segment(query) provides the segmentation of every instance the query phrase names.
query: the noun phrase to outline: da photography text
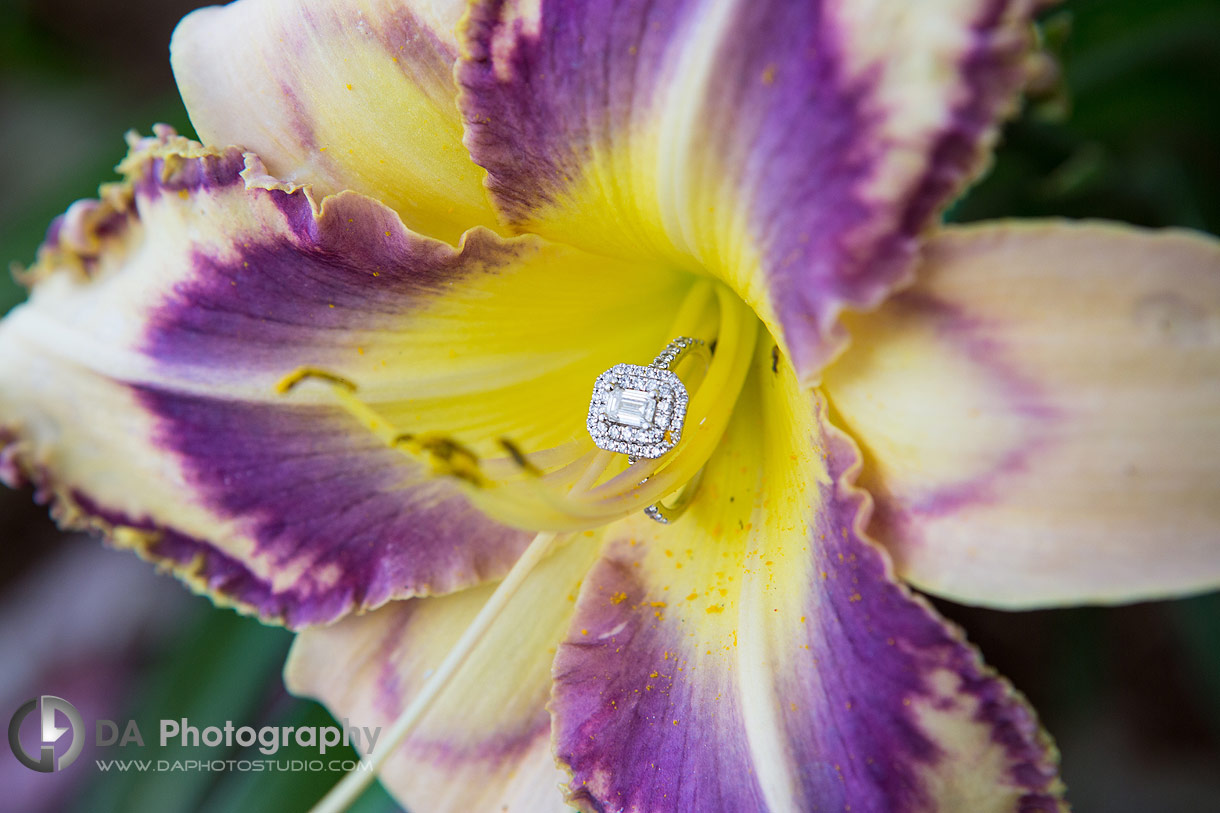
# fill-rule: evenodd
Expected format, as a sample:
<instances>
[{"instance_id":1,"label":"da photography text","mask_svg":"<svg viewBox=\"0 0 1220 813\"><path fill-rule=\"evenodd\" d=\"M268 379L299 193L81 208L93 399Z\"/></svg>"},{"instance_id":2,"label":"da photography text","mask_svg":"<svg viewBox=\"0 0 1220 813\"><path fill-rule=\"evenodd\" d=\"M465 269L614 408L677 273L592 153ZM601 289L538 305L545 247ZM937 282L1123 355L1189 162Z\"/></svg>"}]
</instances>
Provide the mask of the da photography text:
<instances>
[{"instance_id":1,"label":"da photography text","mask_svg":"<svg viewBox=\"0 0 1220 813\"><path fill-rule=\"evenodd\" d=\"M302 747L315 748L324 756L328 749L339 747L353 747L367 754L372 753L380 736L380 727L353 727L345 717L342 726L236 726L231 720L219 725L198 727L185 718L176 720L161 719L159 723L159 744L163 747L174 745L185 747L249 747L257 744L259 752L269 756L276 754L280 748L294 743ZM135 720L130 720L122 730L115 721L98 719L96 729L96 744L100 746L121 745L145 745L143 735Z\"/></svg>"},{"instance_id":2,"label":"da photography text","mask_svg":"<svg viewBox=\"0 0 1220 813\"><path fill-rule=\"evenodd\" d=\"M44 694L19 705L9 720L8 737L10 748L19 762L31 770L48 773L64 770L78 758L90 732L98 749L146 747L146 733L136 720L118 721L98 718L90 727L75 707L63 698ZM187 718L159 720L154 742L164 748L255 748L268 758L290 745L317 750L319 757L336 748L353 748L367 756L374 752L381 734L381 727L355 726L345 717L340 725L310 726L245 726L228 720L216 725L200 725ZM197 770L219 770L215 765L236 762L239 770L267 770L266 761L198 759L175 762ZM136 770L183 770L179 767L159 768L161 761L137 760ZM290 760L305 765L303 769L312 770L312 761ZM279 770L294 770L290 765L275 767Z\"/></svg>"}]
</instances>

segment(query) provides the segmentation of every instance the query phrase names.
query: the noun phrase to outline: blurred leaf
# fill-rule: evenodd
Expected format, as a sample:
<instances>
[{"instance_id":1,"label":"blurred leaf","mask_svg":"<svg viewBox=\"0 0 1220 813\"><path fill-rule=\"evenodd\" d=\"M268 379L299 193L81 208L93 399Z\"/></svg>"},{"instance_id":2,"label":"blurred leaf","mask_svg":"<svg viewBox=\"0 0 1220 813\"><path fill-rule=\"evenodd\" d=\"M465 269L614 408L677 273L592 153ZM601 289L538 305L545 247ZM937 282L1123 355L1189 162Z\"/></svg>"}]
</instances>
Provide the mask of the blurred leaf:
<instances>
[{"instance_id":1,"label":"blurred leaf","mask_svg":"<svg viewBox=\"0 0 1220 813\"><path fill-rule=\"evenodd\" d=\"M1220 106L1214 102L1220 76L1220 6L1213 0L1164 0L1154 3L1131 0L1076 0L1054 10L1042 22L1046 47L1061 61L1071 112L1061 120L1047 120L1033 104L1006 130L990 174L951 210L951 220L966 221L1005 217L1102 217L1150 226L1187 226L1217 233L1220 226Z\"/></svg>"},{"instance_id":2,"label":"blurred leaf","mask_svg":"<svg viewBox=\"0 0 1220 813\"><path fill-rule=\"evenodd\" d=\"M30 264L50 222L77 199L95 196L100 183L117 179L113 168L125 154L124 133L132 128L148 132L154 123L165 121L187 135L194 134L172 83L166 48L174 20L192 4L181 0L158 3L158 14L147 14L136 1L119 9L106 6L121 19L145 19L156 39L132 41L141 31L122 26L81 28L87 15L68 0L34 2L0 2L0 148L0 261L0 316L24 297L25 291L8 276L9 263ZM151 58L159 67L149 71L143 60Z\"/></svg>"},{"instance_id":3,"label":"blurred leaf","mask_svg":"<svg viewBox=\"0 0 1220 813\"><path fill-rule=\"evenodd\" d=\"M1172 616L1193 668L1191 672L1197 679L1201 697L1211 697L1214 702L1203 705L1201 712L1207 715L1212 728L1220 739L1220 592L1172 603Z\"/></svg>"},{"instance_id":4,"label":"blurred leaf","mask_svg":"<svg viewBox=\"0 0 1220 813\"><path fill-rule=\"evenodd\" d=\"M113 758L169 760L216 758L225 759L235 755L216 748L183 746L177 738L160 747L160 720L188 719L193 726L223 725L227 719L240 726L259 717L269 695L278 688L282 664L292 637L288 631L263 625L229 611L204 610L159 663L145 673L146 680L134 693L137 705L133 715L144 737L145 746L114 749ZM99 772L97 780L87 788L75 809L83 813L172 813L198 810L221 775L205 772Z\"/></svg>"},{"instance_id":5,"label":"blurred leaf","mask_svg":"<svg viewBox=\"0 0 1220 813\"><path fill-rule=\"evenodd\" d=\"M244 773L230 774L215 790L201 809L205 813L230 813L234 811L257 811L272 810L290 813L307 811L344 777L343 771L323 771ZM288 706L287 713L275 718L274 725L319 726L336 725L335 721L323 707L314 703L295 701ZM348 811L348 813L394 813L400 809L377 782L373 784ZM304 748L293 742L289 747L280 749L273 757L277 760L316 760L320 758L317 749ZM321 759L328 764L332 759L353 760L358 758L354 750L344 748L326 753ZM268 758L252 747L237 757L253 759Z\"/></svg>"}]
</instances>

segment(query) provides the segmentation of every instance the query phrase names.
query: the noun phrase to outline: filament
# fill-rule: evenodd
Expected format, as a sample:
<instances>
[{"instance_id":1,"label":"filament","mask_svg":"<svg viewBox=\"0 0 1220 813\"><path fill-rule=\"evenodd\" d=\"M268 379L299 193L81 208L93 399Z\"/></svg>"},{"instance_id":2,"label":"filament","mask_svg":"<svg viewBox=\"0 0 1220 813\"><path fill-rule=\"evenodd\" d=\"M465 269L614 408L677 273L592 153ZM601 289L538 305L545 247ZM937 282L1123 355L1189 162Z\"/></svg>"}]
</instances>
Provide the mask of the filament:
<instances>
[{"instance_id":1,"label":"filament","mask_svg":"<svg viewBox=\"0 0 1220 813\"><path fill-rule=\"evenodd\" d=\"M558 532L592 529L642 510L675 492L697 476L720 442L752 362L757 333L752 311L723 284L702 278L691 286L671 325L671 335L714 338L715 350L702 381L690 397L685 427L677 447L659 458L623 465L624 457L597 449L588 437L579 437L550 449L525 451L507 437L497 440L505 455L481 459L456 439L437 433L414 435L397 426L374 407L360 398L355 382L318 368L302 368L285 377L276 389L284 394L311 378L327 384L338 404L384 443L428 466L434 476L455 478L475 506L493 518L515 527Z\"/></svg>"},{"instance_id":2,"label":"filament","mask_svg":"<svg viewBox=\"0 0 1220 813\"><path fill-rule=\"evenodd\" d=\"M369 756L361 768L353 769L312 808L310 813L339 813L349 808L381 771L388 760L422 720L437 698L484 638L494 622L523 584L530 573L554 549L557 538L555 534L543 533L537 535L516 562L454 646L414 698L400 714L388 732L384 745Z\"/></svg>"}]
</instances>

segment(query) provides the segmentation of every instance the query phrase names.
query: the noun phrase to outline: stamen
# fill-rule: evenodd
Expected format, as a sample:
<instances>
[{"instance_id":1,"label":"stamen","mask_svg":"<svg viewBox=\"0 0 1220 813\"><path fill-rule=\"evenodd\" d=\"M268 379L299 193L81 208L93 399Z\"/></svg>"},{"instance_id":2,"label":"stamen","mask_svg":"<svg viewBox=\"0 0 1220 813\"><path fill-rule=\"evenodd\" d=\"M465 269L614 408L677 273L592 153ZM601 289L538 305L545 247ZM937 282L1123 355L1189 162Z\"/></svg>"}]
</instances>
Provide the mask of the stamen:
<instances>
[{"instance_id":1,"label":"stamen","mask_svg":"<svg viewBox=\"0 0 1220 813\"><path fill-rule=\"evenodd\" d=\"M482 468L488 479L496 481L510 480L522 477L541 478L551 481L569 467L591 459L592 452L596 451L588 440L572 440L555 447L527 453L516 442L502 437L496 443L509 454L505 458L487 458L482 461ZM515 449L520 459L507 448L506 443Z\"/></svg>"},{"instance_id":2,"label":"stamen","mask_svg":"<svg viewBox=\"0 0 1220 813\"><path fill-rule=\"evenodd\" d=\"M523 584L527 576L552 550L558 537L550 533L543 533L536 536L423 687L419 693L397 718L388 732L384 745L365 761L368 770L353 769L311 809L311 813L339 813L349 808L378 775L389 759L424 717L434 702L486 635L491 626Z\"/></svg>"},{"instance_id":3,"label":"stamen","mask_svg":"<svg viewBox=\"0 0 1220 813\"><path fill-rule=\"evenodd\" d=\"M668 454L622 467L606 480L605 474L616 462L616 454L596 450L586 438L577 439L550 449L527 453L511 438L496 439L505 456L481 460L471 449L442 433L406 433L356 395L357 385L342 376L319 368L304 367L283 378L276 390L285 394L308 378L327 383L339 404L386 444L427 465L433 476L449 476L467 485L467 495L484 512L506 524L535 530L570 531L592 529L629 515L668 497L694 478L714 452L724 432L752 362L756 336L752 311L725 286L707 279L695 281L674 318L671 335L714 337L715 353L688 406L688 425L678 446Z\"/></svg>"},{"instance_id":4,"label":"stamen","mask_svg":"<svg viewBox=\"0 0 1220 813\"><path fill-rule=\"evenodd\" d=\"M592 462L581 477L573 486L571 491L575 493L585 492L594 486L606 470L615 459L614 453L602 450L598 450Z\"/></svg>"},{"instance_id":5,"label":"stamen","mask_svg":"<svg viewBox=\"0 0 1220 813\"><path fill-rule=\"evenodd\" d=\"M692 286L686 295L666 336L704 336L715 333L716 326L712 321L711 301L717 286L711 279L699 279Z\"/></svg>"},{"instance_id":6,"label":"stamen","mask_svg":"<svg viewBox=\"0 0 1220 813\"><path fill-rule=\"evenodd\" d=\"M277 394L286 394L303 381L313 379L325 381L339 386L349 392L355 392L357 388L355 383L344 377L320 368L308 367L302 367L284 377L275 387Z\"/></svg>"},{"instance_id":7,"label":"stamen","mask_svg":"<svg viewBox=\"0 0 1220 813\"><path fill-rule=\"evenodd\" d=\"M308 380L326 383L340 406L387 446L398 450L427 466L434 476L450 476L482 489L495 479L509 479L520 474L522 469L566 466L580 459L591 443L567 443L555 448L527 456L509 441L525 463L524 468L511 452L509 458L481 461L475 453L452 437L437 433L416 434L402 431L372 406L359 398L357 385L343 376L321 368L302 367L286 376L276 385L276 392L284 396Z\"/></svg>"},{"instance_id":8,"label":"stamen","mask_svg":"<svg viewBox=\"0 0 1220 813\"><path fill-rule=\"evenodd\" d=\"M517 465L528 474L535 476L541 476L544 472L530 461L517 445L506 438L501 437L498 441L499 445L507 451Z\"/></svg>"},{"instance_id":9,"label":"stamen","mask_svg":"<svg viewBox=\"0 0 1220 813\"><path fill-rule=\"evenodd\" d=\"M750 322L752 315L728 289L722 287L717 290L721 304L721 324L718 339L721 346L699 389L692 398L688 413L692 416L704 416L686 435L673 455L641 462L589 493L591 500L603 500L614 494L624 494L624 487L647 479L653 487L667 487L672 491L693 476L715 449L728 422L752 360L756 332Z\"/></svg>"}]
</instances>

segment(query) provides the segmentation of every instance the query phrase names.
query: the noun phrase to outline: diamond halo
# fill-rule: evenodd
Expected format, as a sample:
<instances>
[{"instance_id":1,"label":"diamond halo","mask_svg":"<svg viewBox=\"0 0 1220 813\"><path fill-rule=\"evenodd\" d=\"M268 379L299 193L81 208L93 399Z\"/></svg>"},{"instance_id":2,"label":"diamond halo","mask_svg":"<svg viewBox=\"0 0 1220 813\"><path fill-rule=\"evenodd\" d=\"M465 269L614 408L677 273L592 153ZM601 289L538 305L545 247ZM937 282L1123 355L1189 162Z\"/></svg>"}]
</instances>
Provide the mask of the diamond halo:
<instances>
[{"instance_id":1,"label":"diamond halo","mask_svg":"<svg viewBox=\"0 0 1220 813\"><path fill-rule=\"evenodd\" d=\"M595 383L588 413L587 428L597 448L643 459L655 459L673 449L680 441L689 398L685 385L677 375L669 369L620 363L600 375Z\"/></svg>"}]
</instances>

